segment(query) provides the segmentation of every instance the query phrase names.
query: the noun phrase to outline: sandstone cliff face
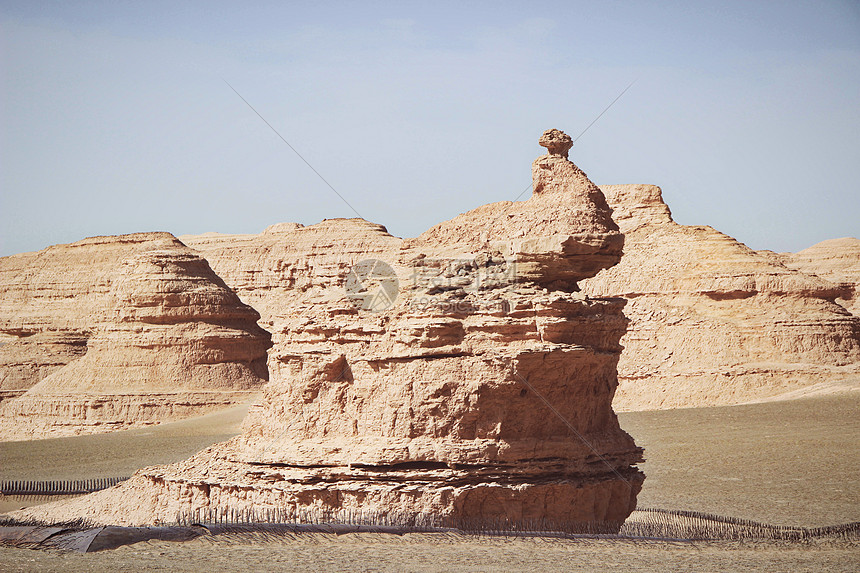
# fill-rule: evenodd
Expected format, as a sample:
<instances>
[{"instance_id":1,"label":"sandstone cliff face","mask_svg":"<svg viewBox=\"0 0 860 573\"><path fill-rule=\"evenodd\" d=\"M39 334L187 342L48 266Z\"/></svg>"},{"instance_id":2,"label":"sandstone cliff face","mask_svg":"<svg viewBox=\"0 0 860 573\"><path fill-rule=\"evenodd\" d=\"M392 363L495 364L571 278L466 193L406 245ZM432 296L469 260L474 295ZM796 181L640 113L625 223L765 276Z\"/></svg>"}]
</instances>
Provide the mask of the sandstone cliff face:
<instances>
[{"instance_id":1,"label":"sandstone cliff face","mask_svg":"<svg viewBox=\"0 0 860 573\"><path fill-rule=\"evenodd\" d=\"M111 280L118 262L134 252L175 244L177 240L168 233L140 233L115 237L94 237L66 245L56 245L37 252L26 253L0 258L0 345L0 391L12 396L18 395L47 376L85 353L85 343L100 324L109 319Z\"/></svg>"},{"instance_id":2,"label":"sandstone cliff face","mask_svg":"<svg viewBox=\"0 0 860 573\"><path fill-rule=\"evenodd\" d=\"M74 514L102 522L125 523L167 522L199 508L280 508L299 516L304 512L373 511L413 519L434 515L460 525L539 520L564 528L593 524L603 531L615 530L633 509L643 476L635 467L642 455L611 409L621 337L626 329L622 300L589 298L575 291L576 281L618 261L621 237L598 190L572 163L559 156L538 159L533 197L522 203L493 205L467 213L408 242L388 235L382 227L359 220L333 220L309 227L280 226L256 236L209 235L183 238L205 255L213 267L242 298L258 307L275 343L269 355L270 378L260 403L249 412L243 435L176 465L143 470L125 484L80 500L28 510L27 515L46 519Z\"/></svg>"},{"instance_id":3,"label":"sandstone cliff face","mask_svg":"<svg viewBox=\"0 0 860 573\"><path fill-rule=\"evenodd\" d=\"M53 285L27 294L25 278L21 279L19 316L25 331L54 327L76 330L59 330L62 347L71 346L70 337L78 333L75 355L51 353L51 371L46 367L16 384L21 390L35 377L43 378L21 395L0 405L0 439L23 439L111 430L194 415L247 400L267 379L265 360L270 336L255 324L260 315L240 301L211 270L206 262L170 235L144 237L89 240L48 250L73 252L83 246L104 245L114 261L94 257L98 264L88 265L89 258L62 258L52 266L32 262L19 271L18 277L33 276L32 267L38 268L38 276L78 276L77 292ZM34 364L34 351L47 352L56 335L48 329L19 341L13 341L0 348L7 355ZM13 306L8 297L3 306L11 315ZM49 299L42 309L32 300ZM7 324L14 323L15 317L5 316ZM31 372L21 368L21 379ZM88 274L77 267L89 268Z\"/></svg>"},{"instance_id":4,"label":"sandstone cliff face","mask_svg":"<svg viewBox=\"0 0 860 573\"><path fill-rule=\"evenodd\" d=\"M781 254L781 259L787 267L828 280L838 286L842 292L836 301L855 315L860 316L860 239L849 237L838 239L826 240L794 254L790 253Z\"/></svg>"},{"instance_id":5,"label":"sandstone cliff face","mask_svg":"<svg viewBox=\"0 0 860 573\"><path fill-rule=\"evenodd\" d=\"M629 300L624 312L632 322L621 342L625 349L619 363L619 387L614 407L623 410L735 404L776 395L824 381L857 378L860 373L860 321L835 302L845 289L829 281L785 267L778 258L756 252L707 226L681 226L674 222L657 186L643 185L601 186L625 237L625 255L620 264L582 283L584 293L596 296L621 296Z\"/></svg>"},{"instance_id":6,"label":"sandstone cliff face","mask_svg":"<svg viewBox=\"0 0 860 573\"><path fill-rule=\"evenodd\" d=\"M19 396L36 383L69 363L83 356L86 352L87 335L75 330L71 331L45 331L25 336L6 336L0 344L0 401Z\"/></svg>"}]
</instances>

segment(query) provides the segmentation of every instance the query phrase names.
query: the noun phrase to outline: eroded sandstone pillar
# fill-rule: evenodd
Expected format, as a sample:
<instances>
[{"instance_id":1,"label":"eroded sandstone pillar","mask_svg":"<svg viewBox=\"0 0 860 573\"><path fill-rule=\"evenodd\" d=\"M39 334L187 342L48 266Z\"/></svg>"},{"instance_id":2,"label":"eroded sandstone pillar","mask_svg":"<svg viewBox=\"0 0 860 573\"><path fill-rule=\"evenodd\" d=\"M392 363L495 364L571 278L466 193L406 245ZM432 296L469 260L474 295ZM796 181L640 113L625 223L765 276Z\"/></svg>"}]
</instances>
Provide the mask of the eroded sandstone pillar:
<instances>
[{"instance_id":1,"label":"eroded sandstone pillar","mask_svg":"<svg viewBox=\"0 0 860 573\"><path fill-rule=\"evenodd\" d=\"M263 320L274 334L269 359L270 378L261 403L248 414L243 435L176 465L144 470L114 492L99 493L85 510L93 520L134 522L173 519L205 509L275 511L292 519L371 519L403 524L429 524L468 527L550 528L572 531L615 531L633 509L644 476L636 467L642 451L620 427L610 405L617 382L616 367L626 326L622 300L589 298L579 293L575 282L619 261L623 239L600 192L577 167L558 153L535 161L535 193L528 201L487 205L441 224L413 240L397 240L380 227L358 220L332 221L243 242L241 249L225 246L202 251L240 296L265 298ZM342 287L350 265L367 258L382 261L395 271L400 286L393 304L370 311L354 303ZM294 268L306 269L294 289L277 288L286 280L248 272L234 257L242 256L292 278ZM329 280L338 274L342 279L336 290ZM327 248L336 235L338 250Z\"/></svg>"}]
</instances>

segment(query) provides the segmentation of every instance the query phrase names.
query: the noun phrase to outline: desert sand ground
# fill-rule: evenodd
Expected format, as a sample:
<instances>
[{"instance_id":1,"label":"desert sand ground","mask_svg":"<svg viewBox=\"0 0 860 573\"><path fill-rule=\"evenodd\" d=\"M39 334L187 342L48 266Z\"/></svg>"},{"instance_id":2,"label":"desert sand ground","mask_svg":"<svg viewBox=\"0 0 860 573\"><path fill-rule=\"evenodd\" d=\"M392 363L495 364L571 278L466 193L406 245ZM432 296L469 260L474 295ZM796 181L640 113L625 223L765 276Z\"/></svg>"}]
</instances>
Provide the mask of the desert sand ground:
<instances>
[{"instance_id":1,"label":"desert sand ground","mask_svg":"<svg viewBox=\"0 0 860 573\"><path fill-rule=\"evenodd\" d=\"M73 480L103 477L127 477L143 467L180 461L210 445L227 439L240 433L240 425L247 412L249 404L195 418L146 428L103 434L18 442L0 442L0 480ZM0 495L0 513L46 501L32 498L5 498Z\"/></svg>"},{"instance_id":2,"label":"desert sand ground","mask_svg":"<svg viewBox=\"0 0 860 573\"><path fill-rule=\"evenodd\" d=\"M0 549L0 571L84 572L89 571L357 571L446 571L469 572L503 571L520 572L543 571L624 571L641 572L672 571L722 572L729 571L816 572L827 571L856 571L860 564L857 545L798 546L766 544L635 542L620 540L565 540L474 538L437 534L413 534L402 536L376 536L372 534L352 534L336 537L315 534L298 538L273 541L215 541L203 539L183 543L157 542L142 543L105 552L85 554L62 554L22 549Z\"/></svg>"},{"instance_id":3,"label":"desert sand ground","mask_svg":"<svg viewBox=\"0 0 860 573\"><path fill-rule=\"evenodd\" d=\"M402 571L664 570L729 571L857 571L860 567L860 546L855 542L688 542L475 537L446 534L411 534L399 536L375 534L309 535L273 539L258 536L202 538L187 543L148 542L96 554L71 554L0 548L0 571L52 571L151 570L200 571L232 568L295 571L313 569L355 571L397 570ZM701 511L784 525L819 526L860 520L860 414L860 393L852 393L731 407L620 413L621 425L646 448L646 482L639 499L640 506ZM0 444L0 479L67 479L129 474L136 467L175 460L237 432L242 412L237 410L144 430L134 430L107 435Z\"/></svg>"},{"instance_id":4,"label":"desert sand ground","mask_svg":"<svg viewBox=\"0 0 860 573\"><path fill-rule=\"evenodd\" d=\"M638 501L639 507L691 510L743 518L774 524L814 527L860 520L860 391L843 394L740 406L622 413L619 417L622 426L645 450L646 463L642 467L647 477Z\"/></svg>"}]
</instances>

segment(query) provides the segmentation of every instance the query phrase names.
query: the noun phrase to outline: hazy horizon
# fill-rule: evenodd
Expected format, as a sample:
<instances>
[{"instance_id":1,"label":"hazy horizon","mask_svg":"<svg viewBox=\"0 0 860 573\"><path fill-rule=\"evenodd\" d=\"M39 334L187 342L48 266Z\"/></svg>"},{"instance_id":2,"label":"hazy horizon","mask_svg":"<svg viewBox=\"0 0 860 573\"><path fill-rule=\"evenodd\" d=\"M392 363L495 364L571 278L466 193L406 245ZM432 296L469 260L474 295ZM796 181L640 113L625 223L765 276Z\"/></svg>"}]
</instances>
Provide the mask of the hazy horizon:
<instances>
[{"instance_id":1,"label":"hazy horizon","mask_svg":"<svg viewBox=\"0 0 860 573\"><path fill-rule=\"evenodd\" d=\"M645 183L659 185L678 223L712 226L755 249L797 251L823 240L860 235L860 5L851 1L682 3L678 2L497 4L493 3L331 3L321 6L259 2L237 7L230 2L145 3L80 2L71 7L61 3L5 1L0 6L2 101L0 108L0 256L96 236L160 230L178 235L208 232L256 233L278 222L316 223L325 218L361 216L406 237L483 204L514 199L529 186L531 161L545 151L536 142L545 128L560 128L576 138L631 81L634 85L578 140L569 157L598 184ZM355 209L351 209L306 166L224 82L228 81Z\"/></svg>"}]
</instances>

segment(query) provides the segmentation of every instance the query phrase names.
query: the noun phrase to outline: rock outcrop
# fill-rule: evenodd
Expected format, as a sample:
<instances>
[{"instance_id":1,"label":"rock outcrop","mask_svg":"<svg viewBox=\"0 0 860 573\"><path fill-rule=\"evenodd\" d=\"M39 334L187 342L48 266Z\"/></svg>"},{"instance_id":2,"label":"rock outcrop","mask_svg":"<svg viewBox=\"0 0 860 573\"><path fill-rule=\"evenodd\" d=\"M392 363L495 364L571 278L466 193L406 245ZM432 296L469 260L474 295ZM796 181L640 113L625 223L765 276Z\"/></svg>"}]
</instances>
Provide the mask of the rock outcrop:
<instances>
[{"instance_id":1,"label":"rock outcrop","mask_svg":"<svg viewBox=\"0 0 860 573\"><path fill-rule=\"evenodd\" d=\"M212 233L196 236L181 236L181 240L191 248L195 249L208 261L212 268L241 299L261 314L261 323L267 329L273 325L273 318L283 306L301 298L336 297L343 294L343 282L353 264L363 259L379 258L399 249L403 241L388 234L384 226L359 219L330 219L308 227L291 223L283 223L271 226L259 235L231 235Z\"/></svg>"},{"instance_id":2,"label":"rock outcrop","mask_svg":"<svg viewBox=\"0 0 860 573\"><path fill-rule=\"evenodd\" d=\"M455 245L462 249L496 248L506 256L517 260L517 276L545 287L562 290L575 290L577 281L593 276L602 269L615 265L621 258L624 239L612 217L612 212L599 188L577 167L567 159L566 134L549 129L541 139L541 145L548 146L549 152L535 160L532 165L533 194L528 201L495 203L483 206L430 229L416 240L428 244Z\"/></svg>"},{"instance_id":3,"label":"rock outcrop","mask_svg":"<svg viewBox=\"0 0 860 573\"><path fill-rule=\"evenodd\" d=\"M533 524L570 529L616 530L634 508L643 477L636 467L642 452L619 426L611 407L622 334L626 326L621 299L589 298L576 291L576 281L618 262L623 241L600 191L573 164L556 154L535 162L535 194L523 203L502 203L475 209L406 242L386 233L384 228L361 220L331 220L309 227L277 226L258 236L208 235L183 239L200 251L234 291L259 310L275 342L269 356L270 379L260 403L250 411L243 434L179 464L142 470L124 485L77 500L29 509L19 516L58 520L71 515L105 523L165 523L203 508L210 512L277 509L290 515L343 515L358 511L393 516L401 523L431 521L463 526Z\"/></svg>"},{"instance_id":4,"label":"rock outcrop","mask_svg":"<svg viewBox=\"0 0 860 573\"><path fill-rule=\"evenodd\" d=\"M0 439L22 439L107 431L201 414L250 399L268 377L265 362L270 336L256 324L259 314L242 302L210 269L207 262L169 234L91 239L70 245L52 247L18 270L17 290L7 288L16 294L4 299L6 324L18 324L27 337L0 346L0 355L27 364L16 381L7 373L17 371L7 367L6 384L23 390L34 379L40 379L19 396L0 403ZM15 317L12 299L21 302ZM78 281L62 285L69 275ZM61 349L47 355L53 345ZM47 282L47 288L34 287Z\"/></svg>"},{"instance_id":5,"label":"rock outcrop","mask_svg":"<svg viewBox=\"0 0 860 573\"><path fill-rule=\"evenodd\" d=\"M22 336L7 335L0 344L0 404L4 400L20 396L39 381L85 354L88 335L75 330L67 331L55 331L47 330Z\"/></svg>"},{"instance_id":6,"label":"rock outcrop","mask_svg":"<svg viewBox=\"0 0 860 573\"><path fill-rule=\"evenodd\" d=\"M109 320L111 280L118 263L132 253L173 244L177 240L168 233L139 233L115 237L95 237L65 245L56 245L37 252L26 253L0 258L0 373L0 391L7 396L19 395L47 376L85 353L86 341L102 323Z\"/></svg>"},{"instance_id":7,"label":"rock outcrop","mask_svg":"<svg viewBox=\"0 0 860 573\"><path fill-rule=\"evenodd\" d=\"M647 185L616 185L601 187L625 237L625 254L621 263L582 283L584 292L593 296L620 296L629 300L625 312L631 323L622 343L625 349L619 363L619 387L615 402L616 409L627 410L736 404L771 397L823 382L858 378L860 374L860 321L835 302L846 292L844 286L786 267L780 258L754 251L710 227L675 224L658 187ZM850 256L832 258L834 272L851 267ZM802 262L785 264L803 269ZM833 274L819 273L831 279Z\"/></svg>"},{"instance_id":8,"label":"rock outcrop","mask_svg":"<svg viewBox=\"0 0 860 573\"><path fill-rule=\"evenodd\" d=\"M860 239L849 237L838 239L826 240L794 254L790 253L781 254L781 259L786 266L827 280L837 285L843 293L835 300L855 315L860 316Z\"/></svg>"}]
</instances>

